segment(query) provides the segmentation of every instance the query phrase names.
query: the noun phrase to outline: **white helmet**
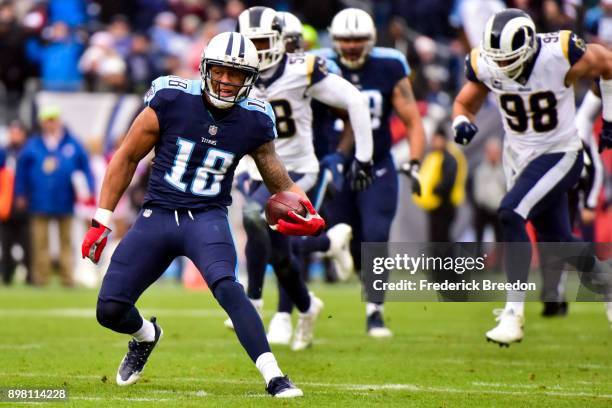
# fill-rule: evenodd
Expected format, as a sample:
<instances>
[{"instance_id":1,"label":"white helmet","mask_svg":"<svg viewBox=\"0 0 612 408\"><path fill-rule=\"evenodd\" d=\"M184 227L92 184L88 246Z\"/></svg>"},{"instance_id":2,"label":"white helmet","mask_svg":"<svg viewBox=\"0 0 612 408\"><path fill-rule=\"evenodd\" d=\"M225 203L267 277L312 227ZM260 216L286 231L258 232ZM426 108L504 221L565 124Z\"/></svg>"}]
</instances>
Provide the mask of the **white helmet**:
<instances>
[{"instance_id":1,"label":"white helmet","mask_svg":"<svg viewBox=\"0 0 612 408\"><path fill-rule=\"evenodd\" d=\"M483 39L480 48L485 61L491 69L512 79L516 79L521 75L526 64L537 51L536 31L535 24L529 15L520 9L508 9L497 13L490 17L485 27Z\"/></svg>"},{"instance_id":2,"label":"white helmet","mask_svg":"<svg viewBox=\"0 0 612 408\"><path fill-rule=\"evenodd\" d=\"M368 13L362 10L354 8L347 8L336 14L332 21L329 31L331 37L333 41L335 51L338 53L341 63L351 69L356 69L360 67L365 63L367 56L373 47L376 41L376 30L374 22ZM339 41L342 39L366 39L367 41L360 55L356 60L347 58L342 52Z\"/></svg>"},{"instance_id":3,"label":"white helmet","mask_svg":"<svg viewBox=\"0 0 612 408\"><path fill-rule=\"evenodd\" d=\"M259 55L260 67L262 71L270 68L277 64L282 58L284 54L284 46L281 37L281 25L276 12L272 8L257 6L245 10L239 15L237 31L253 41L262 39L266 39L270 42L268 47L257 51Z\"/></svg>"},{"instance_id":4,"label":"white helmet","mask_svg":"<svg viewBox=\"0 0 612 408\"><path fill-rule=\"evenodd\" d=\"M287 12L278 12L277 14L282 28L281 31L281 37L286 50L291 52L303 50L303 27L301 22L294 14Z\"/></svg>"},{"instance_id":5,"label":"white helmet","mask_svg":"<svg viewBox=\"0 0 612 408\"><path fill-rule=\"evenodd\" d=\"M202 56L200 66L200 72L202 79L202 89L210 98L211 103L218 108L225 109L230 107L246 99L252 87L257 79L259 70L259 61L256 48L250 40L239 33L231 32L224 32L213 37L208 44ZM219 93L214 90L211 77L210 70L212 66L220 66L229 67L244 71L247 75L243 84L231 84L240 88L236 95L231 98L222 97Z\"/></svg>"}]
</instances>

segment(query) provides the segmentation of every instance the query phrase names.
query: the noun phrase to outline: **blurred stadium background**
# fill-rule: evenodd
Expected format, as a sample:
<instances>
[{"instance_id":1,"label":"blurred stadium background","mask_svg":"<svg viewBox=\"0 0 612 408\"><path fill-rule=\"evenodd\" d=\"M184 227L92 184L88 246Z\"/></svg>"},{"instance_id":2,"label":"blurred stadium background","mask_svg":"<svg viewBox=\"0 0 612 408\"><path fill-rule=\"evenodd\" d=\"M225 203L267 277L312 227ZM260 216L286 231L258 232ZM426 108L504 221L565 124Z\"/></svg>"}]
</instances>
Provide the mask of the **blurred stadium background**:
<instances>
[{"instance_id":1,"label":"blurred stadium background","mask_svg":"<svg viewBox=\"0 0 612 408\"><path fill-rule=\"evenodd\" d=\"M197 79L200 56L208 40L221 31L234 31L237 16L247 7L261 5L296 14L305 25L304 37L308 48L332 46L326 30L334 14L345 7L361 7L373 16L378 26L378 45L396 48L407 56L412 70L412 83L421 108L428 139L439 129L446 132L453 98L464 80L463 61L467 51L478 44L485 21L494 12L507 6L528 10L542 32L571 29L590 41L612 46L612 0L276 0L262 1L234 0L6 0L0 2L0 144L3 167L0 173L0 233L3 282L15 288L0 288L0 333L6 333L5 348L0 343L0 370L8 367L0 378L0 385L45 382L44 377L12 377L10 373L21 370L16 355L4 367L3 356L15 349L11 344L34 343L26 341L30 329L20 326L19 310L30 307L42 313L32 324L65 341L70 338L68 325L63 334L47 327L44 308L92 308L96 302L94 290L61 293L54 282L46 295L23 286L36 283L31 274L37 251L46 246L29 227L32 219L31 209L15 199L16 159L25 140L40 133L47 120L63 124L85 149L95 188L77 171L69 177L74 198L70 211L42 228L50 228L49 259L56 273L68 261L70 276L61 280L67 286L97 288L113 250L107 250L99 267L80 259L80 242L95 209L95 201L108 160L142 106L142 97L157 76L170 74ZM565 336L576 336L581 344L591 343L593 354L583 352L573 357L574 366L585 363L584 372L561 373L574 378L573 391L557 390L557 397L534 387L504 388L500 398L513 397L521 407L535 402L526 397L532 391L542 397L535 406L548 406L552 397L556 406L581 406L610 402L612 390L603 385L580 397L588 383L610 381L609 333L595 330L605 339L579 338L603 315L600 308L580 304L576 309L578 326ZM472 179L485 154L486 140L502 138L501 119L491 102L480 113L477 122L482 134L464 151L469 168L464 199L452 224L451 241L476 241L476 213L479 208ZM392 241L426 242L428 238L427 206L417 205L411 198L406 180L401 179L400 207L392 228ZM612 152L602 154L605 176L597 205L595 223L576 231L597 242L612 242ZM152 309L156 295L172 307L198 308L191 293L183 299L181 286L198 287L197 273L185 260L177 260L164 275L166 280L183 282L169 288L156 289L144 302ZM136 215L146 187L147 163L143 163L116 213L112 237L115 246ZM419 351L433 356L455 340L452 334L436 327L431 319L422 316L420 340L431 334L439 344ZM336 287L315 286L330 297L338 296L340 310L358 302L358 288L354 282ZM394 154L398 163L407 160L408 150L402 123L393 117ZM522 361L512 371L518 381L531 381L528 361L539 357L532 349L532 355L506 356L504 361ZM240 250L244 245L240 216L241 196L236 193L230 214ZM96 377L82 379L84 389L104 378L96 374L103 366L112 380L112 374L104 360L98 360L93 374L80 367L80 374ZM542 348L542 366L554 361L559 352L571 354L571 341L561 342L557 352ZM425 306L393 304L389 308L397 326L404 310L414 313ZM434 398L420 401L426 406L469 406L469 400L452 397L447 405ZM208 322L214 337L235 341L221 330L222 315ZM314 262L310 273L314 280L333 281L319 262ZM459 330L452 317L437 306L436 318L451 330ZM452 383L444 372L444 360L455 371L459 366L447 352L434 370ZM388 359L413 353L405 342L386 355ZM428 390L435 395L460 394L464 389L458 386ZM323 325L323 337L334 338L341 327ZM375 352L371 346L349 341L353 351ZM417 320L398 328L397 336L407 335ZM178 318L176 325L188 330L187 311ZM484 241L494 241L494 227L484 228ZM349 335L362 335L361 320L348 330ZM325 372L322 367L304 364L295 369ZM83 329L96 331L93 311ZM477 400L475 404L493 406L506 400ZM190 351L196 348L193 338L187 352L176 359L188 360ZM394 371L376 379L398 381ZM238 367L242 356L227 371L242 375ZM558 335L550 332L541 340L553 343ZM54 342L54 350L69 353L71 349ZM578 88L578 105L589 84ZM78 350L95 354L95 344ZM116 339L107 333L90 340ZM48 354L32 350L39 359L49 358ZM492 375L494 368L488 365L482 376ZM52 186L44 186L50 193L62 194ZM39 370L51 370L52 363L39 366ZM61 225L66 219L71 230L67 233ZM371 365L362 362L358 369L366 370ZM200 328L197 333L207 337L208 331ZM463 344L464 348L477 347L468 341ZM312 383L327 381L313 376ZM77 374L65 368L62 375ZM384 405L384 399L367 401ZM399 388L409 398L409 388ZM375 382L376 378L364 378L363 382ZM475 334L483 338L480 326ZM333 352L325 354L331 363ZM495 361L493 351L486 358ZM290 358L287 351L279 359ZM170 355L165 364L173 364ZM486 383L482 377L473 381ZM90 401L93 407L102 402ZM392 398L389 402L404 404Z\"/></svg>"},{"instance_id":2,"label":"blurred stadium background","mask_svg":"<svg viewBox=\"0 0 612 408\"><path fill-rule=\"evenodd\" d=\"M593 41L612 45L612 2L592 0L501 1L495 0L415 0L341 1L143 0L124 1L52 0L47 1L22 0L0 2L0 146L7 148L9 159L4 171L14 174L16 157L23 142L19 133L31 137L41 131L41 115L46 107L57 108L60 121L86 149L95 187L93 193L77 178L72 183L75 191L74 222L71 238L73 250L72 262L76 282L89 286L96 286L105 265L95 269L78 257L82 233L95 208L91 197L96 195L109 159L135 116L142 107L142 97L156 76L172 74L197 79L200 55L208 40L217 33L234 29L237 15L248 6L263 5L295 13L305 24L306 48L331 46L327 28L334 14L345 7L361 7L374 16L378 29L378 45L393 47L406 54L412 69L413 87L421 106L428 138L441 125L447 124L453 97L463 81L463 61L466 51L478 44L484 24L489 15L506 6L526 9L535 19L541 32L570 29ZM469 165L466 193L452 227L452 239L459 241L476 240L476 211L479 207L472 182L476 167L482 160L486 139L502 137L501 123L497 110L489 103L478 117L482 136L465 150ZM429 238L426 211L413 203L402 177L399 210L392 229L392 241L424 242ZM597 218L587 237L598 242L611 242L612 160L609 152L603 155L606 174L597 209ZM144 162L117 213L113 237L117 241L136 215L146 183L147 167ZM10 207L14 207L14 195L5 187L1 199L5 210L0 212L0 219L12 222L4 236L16 241L14 223L28 224L28 214L11 215ZM402 122L393 117L392 126L395 140L394 153L398 163L409 157ZM59 261L60 253L57 228L51 222L50 257ZM23 264L24 251L17 245L2 248ZM243 245L239 217L234 216L239 245ZM494 240L493 228L485 228L484 240ZM4 276L10 275L11 263L3 262ZM24 280L25 268L18 268L17 279ZM236 194L233 209L241 207L240 195ZM174 273L179 275L182 265L175 265ZM586 89L586 85L578 91L579 100Z\"/></svg>"}]
</instances>

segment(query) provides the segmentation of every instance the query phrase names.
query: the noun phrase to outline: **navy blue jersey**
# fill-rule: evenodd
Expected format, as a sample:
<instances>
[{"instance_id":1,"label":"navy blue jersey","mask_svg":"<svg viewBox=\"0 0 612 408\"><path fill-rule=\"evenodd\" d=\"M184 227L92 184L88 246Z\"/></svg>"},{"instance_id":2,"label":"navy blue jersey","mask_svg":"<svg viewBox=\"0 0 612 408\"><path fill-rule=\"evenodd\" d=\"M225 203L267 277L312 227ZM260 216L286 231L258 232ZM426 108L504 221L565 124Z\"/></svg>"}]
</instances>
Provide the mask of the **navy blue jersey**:
<instances>
[{"instance_id":1,"label":"navy blue jersey","mask_svg":"<svg viewBox=\"0 0 612 408\"><path fill-rule=\"evenodd\" d=\"M391 147L391 134L389 124L389 118L392 111L392 96L395 85L402 79L410 74L410 70L404 55L395 49L374 47L362 67L356 70L352 70L342 64L337 53L329 48L312 51L318 55L337 63L342 73L342 76L358 88L364 95L368 97L371 116L374 144L374 152L373 157L374 161L379 161L388 155Z\"/></svg>"},{"instance_id":2,"label":"navy blue jersey","mask_svg":"<svg viewBox=\"0 0 612 408\"><path fill-rule=\"evenodd\" d=\"M264 101L249 98L226 111L221 119L215 119L203 101L200 80L189 80L174 76L164 76L156 79L144 98L145 104L156 111L160 129L160 139L156 146L151 175L143 205L151 205L169 209L190 209L199 210L214 207L226 208L232 201L230 193L234 171L241 158L264 144L276 138L275 118L271 106Z\"/></svg>"}]
</instances>

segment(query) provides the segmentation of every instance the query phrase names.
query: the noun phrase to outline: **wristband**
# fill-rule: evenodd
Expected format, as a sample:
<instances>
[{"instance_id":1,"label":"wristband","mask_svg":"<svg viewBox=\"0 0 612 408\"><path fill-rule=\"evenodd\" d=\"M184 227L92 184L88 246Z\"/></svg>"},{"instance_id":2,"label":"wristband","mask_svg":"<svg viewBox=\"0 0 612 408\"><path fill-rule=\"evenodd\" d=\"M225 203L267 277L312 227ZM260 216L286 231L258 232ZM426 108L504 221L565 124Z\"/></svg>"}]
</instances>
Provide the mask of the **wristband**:
<instances>
[{"instance_id":1,"label":"wristband","mask_svg":"<svg viewBox=\"0 0 612 408\"><path fill-rule=\"evenodd\" d=\"M105 227L108 228L111 222L111 217L112 219L113 212L109 210L101 208L97 208L93 218Z\"/></svg>"}]
</instances>

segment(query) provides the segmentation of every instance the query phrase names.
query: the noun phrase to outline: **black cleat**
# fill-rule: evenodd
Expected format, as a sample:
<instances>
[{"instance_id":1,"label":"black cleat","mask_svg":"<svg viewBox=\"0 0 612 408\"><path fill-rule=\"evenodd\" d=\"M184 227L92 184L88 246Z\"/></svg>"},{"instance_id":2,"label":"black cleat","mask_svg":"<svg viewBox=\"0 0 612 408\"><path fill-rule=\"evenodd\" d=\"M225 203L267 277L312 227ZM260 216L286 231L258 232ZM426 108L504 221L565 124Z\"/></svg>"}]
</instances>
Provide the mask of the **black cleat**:
<instances>
[{"instance_id":1,"label":"black cleat","mask_svg":"<svg viewBox=\"0 0 612 408\"><path fill-rule=\"evenodd\" d=\"M271 379L266 389L267 392L274 397L279 398L289 398L302 397L303 393L301 389L297 388L290 380L287 376L279 376Z\"/></svg>"},{"instance_id":2,"label":"black cleat","mask_svg":"<svg viewBox=\"0 0 612 408\"><path fill-rule=\"evenodd\" d=\"M116 380L117 384L121 386L126 386L135 383L140 377L143 371L149 357L159 340L163 336L163 331L160 326L156 324L156 318L152 317L150 321L153 323L155 330L155 339L151 342L139 342L133 339L128 343L128 351L121 363L117 371Z\"/></svg>"},{"instance_id":3,"label":"black cleat","mask_svg":"<svg viewBox=\"0 0 612 408\"><path fill-rule=\"evenodd\" d=\"M391 337L392 333L385 325L381 311L376 311L367 316L366 323L366 329L369 336L376 338L380 338Z\"/></svg>"},{"instance_id":4,"label":"black cleat","mask_svg":"<svg viewBox=\"0 0 612 408\"><path fill-rule=\"evenodd\" d=\"M543 317L549 317L566 316L568 312L568 303L564 301L562 302L544 302L544 307L541 313Z\"/></svg>"}]
</instances>

